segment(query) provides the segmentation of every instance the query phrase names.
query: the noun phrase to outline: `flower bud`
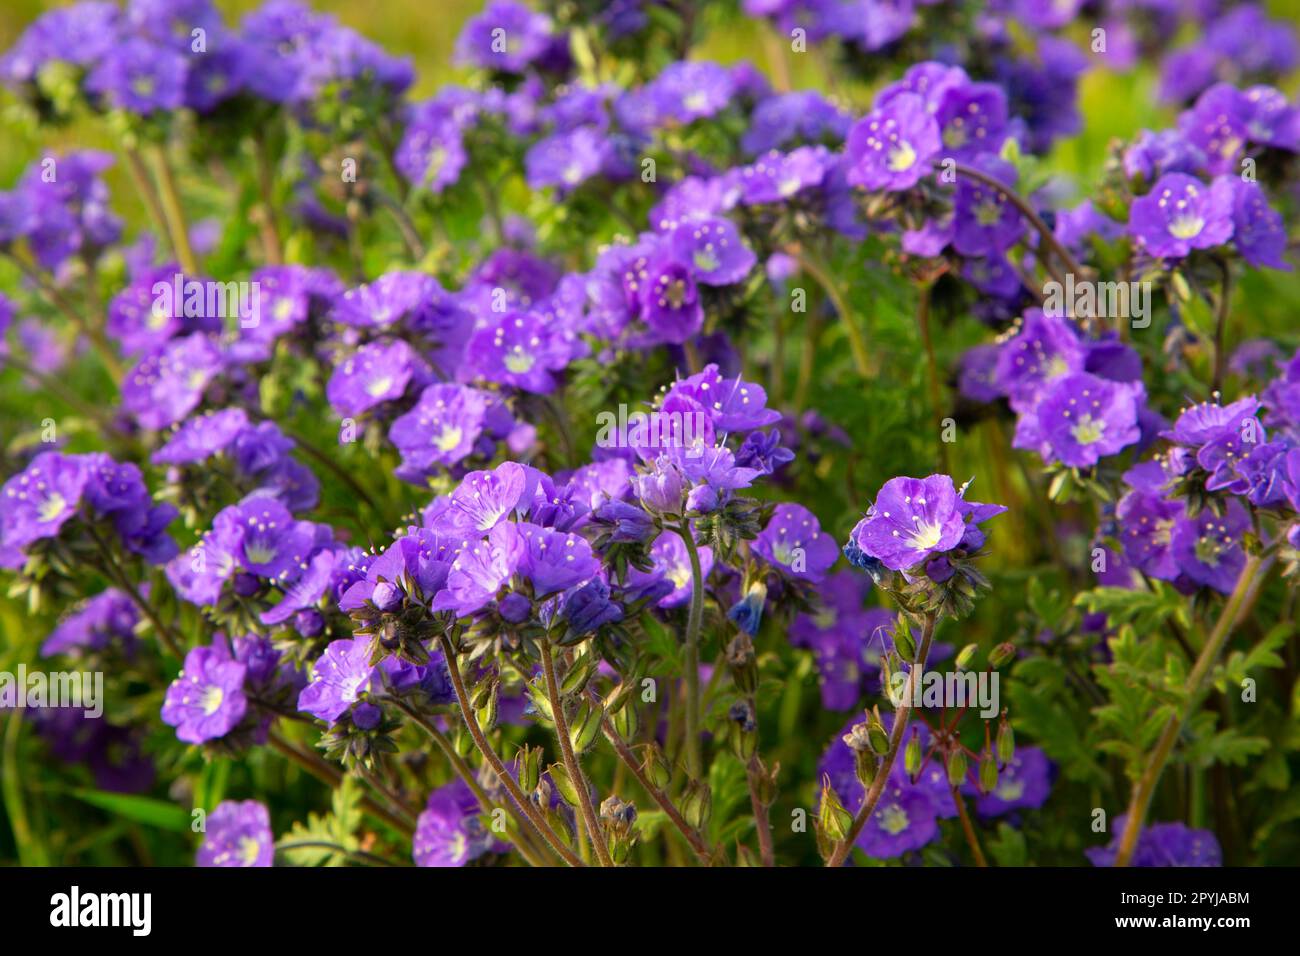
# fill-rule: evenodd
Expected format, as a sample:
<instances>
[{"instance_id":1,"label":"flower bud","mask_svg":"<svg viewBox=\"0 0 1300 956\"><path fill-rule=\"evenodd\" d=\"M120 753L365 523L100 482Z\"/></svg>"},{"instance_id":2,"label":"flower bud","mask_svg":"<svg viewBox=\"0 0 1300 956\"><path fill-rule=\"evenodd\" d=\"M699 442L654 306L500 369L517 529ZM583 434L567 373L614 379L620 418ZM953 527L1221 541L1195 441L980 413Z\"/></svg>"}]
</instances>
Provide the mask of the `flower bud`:
<instances>
[{"instance_id":1,"label":"flower bud","mask_svg":"<svg viewBox=\"0 0 1300 956\"><path fill-rule=\"evenodd\" d=\"M967 670L978 652L978 645L974 643L966 645L958 654L955 660L956 669L960 671Z\"/></svg>"},{"instance_id":2,"label":"flower bud","mask_svg":"<svg viewBox=\"0 0 1300 956\"><path fill-rule=\"evenodd\" d=\"M964 751L959 749L953 751L949 754L946 767L949 784L954 787L960 787L965 781L967 770L968 762Z\"/></svg>"},{"instance_id":3,"label":"flower bud","mask_svg":"<svg viewBox=\"0 0 1300 956\"><path fill-rule=\"evenodd\" d=\"M922 763L922 750L918 733L914 732L907 743L904 753L904 768L909 777L915 779L920 771Z\"/></svg>"},{"instance_id":4,"label":"flower bud","mask_svg":"<svg viewBox=\"0 0 1300 956\"><path fill-rule=\"evenodd\" d=\"M731 674L739 690L745 694L753 694L757 685L757 669L753 643L748 634L743 631L735 636L726 648L726 661Z\"/></svg>"},{"instance_id":5,"label":"flower bud","mask_svg":"<svg viewBox=\"0 0 1300 956\"><path fill-rule=\"evenodd\" d=\"M828 779L824 779L821 794L818 816L819 831L836 844L845 839L853 823L853 816L843 807L831 786Z\"/></svg>"},{"instance_id":6,"label":"flower bud","mask_svg":"<svg viewBox=\"0 0 1300 956\"><path fill-rule=\"evenodd\" d=\"M586 750L594 741L600 731L603 714L599 707L593 705L590 700L584 700L576 717L569 727L569 736L571 745L574 751L579 754Z\"/></svg>"},{"instance_id":7,"label":"flower bud","mask_svg":"<svg viewBox=\"0 0 1300 956\"><path fill-rule=\"evenodd\" d=\"M1004 766L1011 763L1015 755L1015 743L1013 730L1009 722L1003 719L999 726L996 743L997 758L999 763Z\"/></svg>"},{"instance_id":8,"label":"flower bud","mask_svg":"<svg viewBox=\"0 0 1300 956\"><path fill-rule=\"evenodd\" d=\"M571 806L577 807L581 804L578 791L563 765L557 763L549 766L547 772L549 778L562 799Z\"/></svg>"},{"instance_id":9,"label":"flower bud","mask_svg":"<svg viewBox=\"0 0 1300 956\"><path fill-rule=\"evenodd\" d=\"M643 765L643 769L647 777L654 786L662 790L670 784L672 775L671 770L662 752L657 743L646 744Z\"/></svg>"},{"instance_id":10,"label":"flower bud","mask_svg":"<svg viewBox=\"0 0 1300 956\"><path fill-rule=\"evenodd\" d=\"M516 766L518 774L519 786L525 794L533 792L537 788L540 781L540 764L542 752L540 748L529 747L525 744L519 748L516 758Z\"/></svg>"},{"instance_id":11,"label":"flower bud","mask_svg":"<svg viewBox=\"0 0 1300 956\"><path fill-rule=\"evenodd\" d=\"M915 661L917 651L915 642L911 634L910 626L904 616L900 615L895 624L893 635L893 643L896 650L901 659L910 663Z\"/></svg>"},{"instance_id":12,"label":"flower bud","mask_svg":"<svg viewBox=\"0 0 1300 956\"><path fill-rule=\"evenodd\" d=\"M708 784L702 781L693 780L688 783L687 788L682 798L681 811L688 824L697 829L702 828L707 822L711 814L711 792Z\"/></svg>"},{"instance_id":13,"label":"flower bud","mask_svg":"<svg viewBox=\"0 0 1300 956\"><path fill-rule=\"evenodd\" d=\"M1005 642L996 646L990 654L989 659L990 666L996 670L1001 668L1015 658L1016 654L1016 649L1013 643Z\"/></svg>"},{"instance_id":14,"label":"flower bud","mask_svg":"<svg viewBox=\"0 0 1300 956\"><path fill-rule=\"evenodd\" d=\"M980 759L979 772L979 781L981 791L986 794L993 792L997 787L999 773L997 762L991 753L987 753Z\"/></svg>"}]
</instances>

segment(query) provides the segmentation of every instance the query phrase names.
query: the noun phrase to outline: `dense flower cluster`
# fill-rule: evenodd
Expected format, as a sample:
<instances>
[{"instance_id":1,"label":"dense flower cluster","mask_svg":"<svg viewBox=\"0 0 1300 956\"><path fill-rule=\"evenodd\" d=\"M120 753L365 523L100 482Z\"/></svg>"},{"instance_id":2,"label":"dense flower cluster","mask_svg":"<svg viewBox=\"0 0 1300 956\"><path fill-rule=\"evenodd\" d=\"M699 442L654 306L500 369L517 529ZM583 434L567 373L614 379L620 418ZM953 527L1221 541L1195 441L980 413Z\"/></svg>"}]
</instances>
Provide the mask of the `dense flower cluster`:
<instances>
[{"instance_id":1,"label":"dense flower cluster","mask_svg":"<svg viewBox=\"0 0 1300 956\"><path fill-rule=\"evenodd\" d=\"M33 126L87 122L114 131L121 155L82 149L35 158L0 198L0 252L23 279L0 295L0 370L62 410L24 419L2 451L0 561L11 593L45 624L29 656L94 663L109 675L105 720L42 711L35 729L61 762L88 765L97 788L189 800L207 815L196 858L204 867L405 861L421 865L931 861L1185 866L1274 860L1263 836L1204 829L1207 774L1216 800L1287 786L1296 746L1268 729L1289 714L1289 687L1253 712L1223 692L1285 671L1300 553L1300 357L1287 310L1300 166L1300 108L1284 94L1297 39L1251 3L743 0L736 22L776 40L769 70L690 55L700 25L656 3L546 4L491 0L461 26L453 56L462 81L413 100L414 65L298 0L269 0L232 25L209 0L86 0L42 14L0 58L0 80ZM1056 167L1054 146L1085 131L1080 81L1092 71L1157 83L1173 126L1133 130L1096 159L1101 181ZM793 57L812 45L872 92L855 100L789 85L784 36ZM1171 755L1186 762L1198 796L1186 822L1147 820L1151 791ZM281 758L331 788L328 800L260 791L267 763ZM1106 839L1061 835L1100 793L1119 798ZM146 229L108 191L119 166L135 184ZM1270 769L1248 786L1232 773L1266 750ZM220 181L226 208L194 182L191 162ZM1260 835L1291 824L1262 805ZM1211 20L1190 45L1172 47L1201 16ZM812 833L784 826L811 811ZM186 223L192 205L217 218Z\"/></svg>"}]
</instances>

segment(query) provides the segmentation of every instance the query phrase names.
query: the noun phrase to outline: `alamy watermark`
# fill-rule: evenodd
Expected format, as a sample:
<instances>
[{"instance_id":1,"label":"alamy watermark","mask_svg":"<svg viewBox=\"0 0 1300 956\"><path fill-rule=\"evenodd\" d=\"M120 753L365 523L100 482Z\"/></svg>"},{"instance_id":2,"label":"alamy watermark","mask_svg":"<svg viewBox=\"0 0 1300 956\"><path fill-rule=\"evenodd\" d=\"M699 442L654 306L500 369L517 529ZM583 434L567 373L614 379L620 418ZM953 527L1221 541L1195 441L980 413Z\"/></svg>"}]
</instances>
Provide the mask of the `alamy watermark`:
<instances>
[{"instance_id":1,"label":"alamy watermark","mask_svg":"<svg viewBox=\"0 0 1300 956\"><path fill-rule=\"evenodd\" d=\"M909 673L900 670L890 673L888 696L895 709L906 702L915 707L935 708L966 708L977 709L980 716L991 720L1000 713L999 673L995 671L951 671L944 673L937 671L920 671L911 687L911 701L907 701Z\"/></svg>"},{"instance_id":2,"label":"alamy watermark","mask_svg":"<svg viewBox=\"0 0 1300 956\"><path fill-rule=\"evenodd\" d=\"M151 290L154 297L152 308L155 315L161 317L212 318L237 319L241 328L254 328L260 324L261 308L260 282L239 281L223 282L189 279L179 272L170 279L155 282Z\"/></svg>"},{"instance_id":3,"label":"alamy watermark","mask_svg":"<svg viewBox=\"0 0 1300 956\"><path fill-rule=\"evenodd\" d=\"M708 415L701 411L690 412L655 410L647 411L637 410L629 412L627 404L619 404L617 413L610 411L599 412L596 417L598 429L596 440L597 446L606 448L685 449L686 457L698 457L703 453L707 440Z\"/></svg>"},{"instance_id":4,"label":"alamy watermark","mask_svg":"<svg viewBox=\"0 0 1300 956\"><path fill-rule=\"evenodd\" d=\"M0 709L32 709L63 708L82 709L87 718L100 718L103 713L103 673L98 671L43 672L39 671L28 672L25 664L19 664L16 673L0 670Z\"/></svg>"},{"instance_id":5,"label":"alamy watermark","mask_svg":"<svg viewBox=\"0 0 1300 956\"><path fill-rule=\"evenodd\" d=\"M1070 317L1088 319L1101 318L1127 320L1131 328L1142 329L1151 325L1151 283L1134 281L1124 282L1100 282L1075 279L1074 273L1066 273L1064 284L1049 280L1043 287L1044 299L1042 307L1045 314L1054 317Z\"/></svg>"}]
</instances>

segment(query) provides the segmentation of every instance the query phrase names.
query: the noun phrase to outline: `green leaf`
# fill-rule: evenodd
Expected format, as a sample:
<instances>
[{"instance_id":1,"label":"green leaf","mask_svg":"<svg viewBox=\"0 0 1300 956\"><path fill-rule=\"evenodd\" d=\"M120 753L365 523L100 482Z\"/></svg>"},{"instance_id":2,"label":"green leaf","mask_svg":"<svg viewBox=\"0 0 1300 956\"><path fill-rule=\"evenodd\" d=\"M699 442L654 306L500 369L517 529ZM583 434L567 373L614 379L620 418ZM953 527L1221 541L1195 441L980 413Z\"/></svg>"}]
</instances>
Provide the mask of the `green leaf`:
<instances>
[{"instance_id":1,"label":"green leaf","mask_svg":"<svg viewBox=\"0 0 1300 956\"><path fill-rule=\"evenodd\" d=\"M113 793L90 789L75 789L70 791L71 795L86 803L132 821L175 832L190 832L190 814L181 806L168 802L140 796Z\"/></svg>"}]
</instances>

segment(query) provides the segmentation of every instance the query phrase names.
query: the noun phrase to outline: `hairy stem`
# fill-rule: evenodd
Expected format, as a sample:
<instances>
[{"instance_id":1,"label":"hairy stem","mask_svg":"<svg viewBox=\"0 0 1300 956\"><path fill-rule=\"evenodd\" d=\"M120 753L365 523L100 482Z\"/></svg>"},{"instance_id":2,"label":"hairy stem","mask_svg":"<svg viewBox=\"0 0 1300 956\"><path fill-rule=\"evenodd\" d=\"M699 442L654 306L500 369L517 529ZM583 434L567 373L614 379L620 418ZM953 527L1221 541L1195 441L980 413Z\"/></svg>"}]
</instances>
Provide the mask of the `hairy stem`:
<instances>
[{"instance_id":1,"label":"hairy stem","mask_svg":"<svg viewBox=\"0 0 1300 956\"><path fill-rule=\"evenodd\" d=\"M684 648L684 679L686 691L685 710L685 754L688 771L693 779L700 779L702 772L700 740L699 642L703 613L704 584L701 561L693 532L687 520L677 530L687 549L692 569L692 590Z\"/></svg>"},{"instance_id":2,"label":"hairy stem","mask_svg":"<svg viewBox=\"0 0 1300 956\"><path fill-rule=\"evenodd\" d=\"M803 270L819 284L834 306L848 338L851 352L857 373L863 378L870 378L873 374L872 366L865 341L845 298L827 265L812 253L805 249L797 251L796 256Z\"/></svg>"},{"instance_id":3,"label":"hairy stem","mask_svg":"<svg viewBox=\"0 0 1300 956\"><path fill-rule=\"evenodd\" d=\"M479 752L495 772L502 785L535 828L558 855L571 866L581 866L585 865L553 830L538 810L521 790L485 736L472 710L457 658L455 649L449 637L445 634L440 636L440 642L453 684L462 717Z\"/></svg>"},{"instance_id":4,"label":"hairy stem","mask_svg":"<svg viewBox=\"0 0 1300 956\"><path fill-rule=\"evenodd\" d=\"M964 835L977 867L988 868L988 862L983 852L966 807L964 799L957 786L951 786L951 791L954 802L957 808Z\"/></svg>"},{"instance_id":5,"label":"hairy stem","mask_svg":"<svg viewBox=\"0 0 1300 956\"><path fill-rule=\"evenodd\" d=\"M909 672L902 701L895 711L889 739L889 747L844 840L837 845L827 863L827 867L838 867L844 863L866 822L874 811L887 783L893 765L901 748L906 728L911 718L914 687L924 667L931 645L937 621L935 614L927 614L924 621L922 638L915 663Z\"/></svg>"},{"instance_id":6,"label":"hairy stem","mask_svg":"<svg viewBox=\"0 0 1300 956\"><path fill-rule=\"evenodd\" d=\"M188 275L196 277L200 274L199 264L192 247L177 184L164 146L160 144L153 147L152 153L159 187L159 197L164 215L170 229L174 247L183 271Z\"/></svg>"},{"instance_id":7,"label":"hairy stem","mask_svg":"<svg viewBox=\"0 0 1300 956\"><path fill-rule=\"evenodd\" d=\"M456 751L445 735L426 717L416 711L400 699L395 705L413 721L422 728L448 760L453 770L467 785L476 797L483 812L490 815L496 808L491 799L479 783L472 769ZM516 847L524 858L533 866L546 866L551 865L526 837L532 826L512 801L507 808L519 825L519 831L514 840Z\"/></svg>"},{"instance_id":8,"label":"hairy stem","mask_svg":"<svg viewBox=\"0 0 1300 956\"><path fill-rule=\"evenodd\" d=\"M544 639L539 642L544 677L556 732L564 763L571 782L578 794L580 808L590 839L601 865L607 867L613 866L591 798L591 788L573 749L564 704L557 681L553 657L549 643Z\"/></svg>"},{"instance_id":9,"label":"hairy stem","mask_svg":"<svg viewBox=\"0 0 1300 956\"><path fill-rule=\"evenodd\" d=\"M1204 685L1226 642L1240 620L1254 603L1268 570L1268 563L1260 556L1250 556L1243 567L1235 586L1228 598L1212 631L1186 680L1184 687L1186 703L1181 712L1170 718L1163 729L1142 773L1133 789L1114 865L1120 867L1130 865L1155 789L1184 725L1199 704Z\"/></svg>"}]
</instances>

